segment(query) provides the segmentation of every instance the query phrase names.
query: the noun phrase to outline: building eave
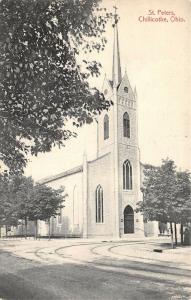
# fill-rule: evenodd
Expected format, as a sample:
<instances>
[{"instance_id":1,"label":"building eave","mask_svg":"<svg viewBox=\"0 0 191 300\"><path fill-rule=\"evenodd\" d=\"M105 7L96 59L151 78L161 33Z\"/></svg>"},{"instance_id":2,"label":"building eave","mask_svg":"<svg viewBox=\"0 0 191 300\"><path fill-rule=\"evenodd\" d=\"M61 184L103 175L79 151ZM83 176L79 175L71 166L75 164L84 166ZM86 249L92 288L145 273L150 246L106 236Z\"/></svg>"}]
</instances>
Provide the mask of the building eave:
<instances>
[{"instance_id":1,"label":"building eave","mask_svg":"<svg viewBox=\"0 0 191 300\"><path fill-rule=\"evenodd\" d=\"M81 165L76 167L75 167L71 169L65 171L55 175L47 177L38 181L37 183L40 184L46 184L51 182L65 177L68 176L78 173L82 172L83 170L83 166Z\"/></svg>"}]
</instances>

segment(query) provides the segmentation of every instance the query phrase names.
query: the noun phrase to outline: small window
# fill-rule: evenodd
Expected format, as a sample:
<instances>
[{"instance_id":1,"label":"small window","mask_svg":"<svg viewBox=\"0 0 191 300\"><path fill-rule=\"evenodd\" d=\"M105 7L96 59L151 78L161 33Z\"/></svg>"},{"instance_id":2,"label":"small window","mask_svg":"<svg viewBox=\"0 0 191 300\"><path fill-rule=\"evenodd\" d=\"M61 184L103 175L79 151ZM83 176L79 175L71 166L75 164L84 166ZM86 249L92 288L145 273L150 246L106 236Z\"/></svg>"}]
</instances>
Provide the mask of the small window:
<instances>
[{"instance_id":1,"label":"small window","mask_svg":"<svg viewBox=\"0 0 191 300\"><path fill-rule=\"evenodd\" d=\"M109 119L108 115L105 115L104 118L104 140L108 139L109 137Z\"/></svg>"},{"instance_id":2,"label":"small window","mask_svg":"<svg viewBox=\"0 0 191 300\"><path fill-rule=\"evenodd\" d=\"M127 112L125 112L123 116L123 133L124 137L130 138L130 121L129 116Z\"/></svg>"},{"instance_id":3,"label":"small window","mask_svg":"<svg viewBox=\"0 0 191 300\"><path fill-rule=\"evenodd\" d=\"M96 223L102 223L104 222L103 209L103 190L101 186L99 184L96 189L95 196L96 213Z\"/></svg>"},{"instance_id":4,"label":"small window","mask_svg":"<svg viewBox=\"0 0 191 300\"><path fill-rule=\"evenodd\" d=\"M132 167L129 161L130 160L126 160L123 164L123 189L126 190L132 190Z\"/></svg>"},{"instance_id":5,"label":"small window","mask_svg":"<svg viewBox=\"0 0 191 300\"><path fill-rule=\"evenodd\" d=\"M128 93L128 87L124 87L124 92L127 93Z\"/></svg>"}]
</instances>

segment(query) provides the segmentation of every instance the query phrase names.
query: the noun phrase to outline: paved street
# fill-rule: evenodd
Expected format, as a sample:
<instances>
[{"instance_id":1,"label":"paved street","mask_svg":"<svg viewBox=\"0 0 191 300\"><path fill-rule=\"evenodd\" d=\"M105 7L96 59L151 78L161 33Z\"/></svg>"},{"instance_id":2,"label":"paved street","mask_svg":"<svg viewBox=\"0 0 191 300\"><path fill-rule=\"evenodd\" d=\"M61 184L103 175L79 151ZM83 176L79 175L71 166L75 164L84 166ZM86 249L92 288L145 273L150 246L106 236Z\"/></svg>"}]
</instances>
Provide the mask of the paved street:
<instances>
[{"instance_id":1,"label":"paved street","mask_svg":"<svg viewBox=\"0 0 191 300\"><path fill-rule=\"evenodd\" d=\"M54 240L49 241L45 240L36 241L32 240L26 240L10 239L8 240L0 240L0 299L84 299L131 299L161 299L191 299L191 259L189 247L173 249L168 249L168 244L169 240L163 239L159 240L147 239L115 240L111 241L103 240L84 240L76 239ZM162 253L153 252L153 249L163 249Z\"/></svg>"}]
</instances>

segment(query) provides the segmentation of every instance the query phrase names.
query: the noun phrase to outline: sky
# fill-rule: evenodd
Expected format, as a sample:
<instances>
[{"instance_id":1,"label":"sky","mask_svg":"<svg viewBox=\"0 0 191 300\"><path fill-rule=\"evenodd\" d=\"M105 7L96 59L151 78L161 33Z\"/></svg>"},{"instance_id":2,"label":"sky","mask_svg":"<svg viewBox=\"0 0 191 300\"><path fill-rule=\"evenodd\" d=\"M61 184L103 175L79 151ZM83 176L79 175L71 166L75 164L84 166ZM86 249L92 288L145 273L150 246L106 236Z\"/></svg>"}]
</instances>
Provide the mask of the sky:
<instances>
[{"instance_id":1,"label":"sky","mask_svg":"<svg viewBox=\"0 0 191 300\"><path fill-rule=\"evenodd\" d=\"M118 8L117 12L120 18L118 25L122 72L123 75L126 69L130 82L133 88L136 86L138 97L138 126L139 144L141 156L141 162L156 165L160 165L162 159L169 157L174 160L179 170L183 170L187 169L191 171L191 107L190 103L191 87L191 63L190 59L191 47L190 39L191 35L191 0L103 0L101 5L112 12L115 4ZM56 148L49 153L37 155L38 157L30 157L30 161L26 169L25 174L32 177L36 180L61 172L82 163L83 154L85 150L89 160L95 158L96 154L96 129L94 125L90 125L83 128L78 131L78 138L74 138L66 142L66 146L60 150ZM95 54L94 58L102 63L102 69L101 76L97 79L92 79L91 84L101 88L105 74L111 79L112 62L113 30L110 22L107 27L106 36L108 41L105 50L99 54ZM149 12L154 13L153 18L166 17L168 22L141 22L144 18L148 17ZM176 22L176 19L185 21Z\"/></svg>"}]
</instances>

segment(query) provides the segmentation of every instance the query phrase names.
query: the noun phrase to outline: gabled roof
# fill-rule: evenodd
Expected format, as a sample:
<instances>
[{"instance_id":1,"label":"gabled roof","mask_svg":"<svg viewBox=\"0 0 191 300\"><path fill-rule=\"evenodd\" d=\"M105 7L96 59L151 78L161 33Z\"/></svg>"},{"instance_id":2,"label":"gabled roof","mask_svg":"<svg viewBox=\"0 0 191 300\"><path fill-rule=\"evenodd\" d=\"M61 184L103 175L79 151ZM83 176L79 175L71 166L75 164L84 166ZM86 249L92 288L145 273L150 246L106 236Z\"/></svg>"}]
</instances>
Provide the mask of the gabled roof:
<instances>
[{"instance_id":1,"label":"gabled roof","mask_svg":"<svg viewBox=\"0 0 191 300\"><path fill-rule=\"evenodd\" d=\"M78 173L83 172L83 165L82 165L75 167L71 169L65 171L58 174L47 177L42 179L37 182L39 184L46 184L51 182L65 177L68 176ZM96 161L97 160L101 159L106 156L110 154L110 153L111 152L107 153L93 160L89 161L88 162L88 163L92 163Z\"/></svg>"},{"instance_id":2,"label":"gabled roof","mask_svg":"<svg viewBox=\"0 0 191 300\"><path fill-rule=\"evenodd\" d=\"M73 175L74 174L79 173L83 171L83 166L81 165L79 166L78 166L74 168L68 170L60 173L59 174L47 177L38 181L39 184L44 184L54 181L58 179L63 178L67 176Z\"/></svg>"}]
</instances>

